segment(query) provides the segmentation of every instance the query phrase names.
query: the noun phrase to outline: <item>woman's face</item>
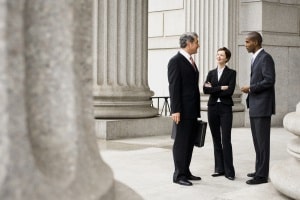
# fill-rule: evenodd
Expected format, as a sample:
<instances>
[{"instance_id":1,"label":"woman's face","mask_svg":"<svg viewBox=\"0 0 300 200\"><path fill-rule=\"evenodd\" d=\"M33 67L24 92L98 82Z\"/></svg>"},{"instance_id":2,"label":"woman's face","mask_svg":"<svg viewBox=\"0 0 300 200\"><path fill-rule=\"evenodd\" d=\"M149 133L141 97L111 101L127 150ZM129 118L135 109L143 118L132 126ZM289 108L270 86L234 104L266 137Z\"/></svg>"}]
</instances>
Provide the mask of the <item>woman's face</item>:
<instances>
[{"instance_id":1,"label":"woman's face","mask_svg":"<svg viewBox=\"0 0 300 200\"><path fill-rule=\"evenodd\" d=\"M222 51L218 51L216 56L216 60L218 64L222 65L226 64L227 60L226 56L225 51L221 50Z\"/></svg>"}]
</instances>

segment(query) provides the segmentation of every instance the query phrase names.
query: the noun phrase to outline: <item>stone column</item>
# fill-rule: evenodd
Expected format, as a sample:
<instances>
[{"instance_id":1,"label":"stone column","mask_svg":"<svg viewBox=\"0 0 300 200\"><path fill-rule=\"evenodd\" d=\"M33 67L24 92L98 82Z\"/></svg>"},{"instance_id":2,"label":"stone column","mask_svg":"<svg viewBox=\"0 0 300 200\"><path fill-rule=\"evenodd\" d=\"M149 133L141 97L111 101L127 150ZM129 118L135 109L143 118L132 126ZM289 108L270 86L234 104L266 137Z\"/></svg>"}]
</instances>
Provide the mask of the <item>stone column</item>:
<instances>
[{"instance_id":1,"label":"stone column","mask_svg":"<svg viewBox=\"0 0 300 200\"><path fill-rule=\"evenodd\" d=\"M95 28L95 45L94 82L94 94L95 116L98 119L141 118L157 116L158 111L151 106L152 102L150 98L154 93L149 89L148 82L147 56L148 26L148 0L124 0L120 1L116 0L95 0L96 5Z\"/></svg>"},{"instance_id":2,"label":"stone column","mask_svg":"<svg viewBox=\"0 0 300 200\"><path fill-rule=\"evenodd\" d=\"M0 119L0 200L51 200L55 199L72 200L83 200L141 199L130 190L126 189L114 180L111 169L104 163L99 154L95 136L93 116L92 77L92 0L79 0L75 1L63 0L59 1L27 0L14 1L8 0L0 0L0 6ZM130 191L131 196L121 195L119 191Z\"/></svg>"},{"instance_id":3,"label":"stone column","mask_svg":"<svg viewBox=\"0 0 300 200\"><path fill-rule=\"evenodd\" d=\"M148 0L94 0L95 4L94 39L94 55L95 59L94 66L94 103L96 123L96 133L99 138L110 139L166 134L170 132L171 124L169 119L156 117L159 111L151 106L152 100L149 98L155 94L150 90L148 83L148 70L147 66L148 48Z\"/></svg>"},{"instance_id":4,"label":"stone column","mask_svg":"<svg viewBox=\"0 0 300 200\"><path fill-rule=\"evenodd\" d=\"M199 67L200 73L199 82L201 87L205 80L206 76L210 70L216 67L216 62L215 58L217 49L224 46L230 49L232 56L229 63L229 67L238 71L239 69L238 64L238 58L236 54L237 50L237 41L238 31L236 21L239 9L238 0L222 1L224 0L205 0L201 1L197 0L185 0L186 10L186 31L196 31L199 35L199 41L200 45L199 52L196 57L195 60ZM234 117L233 124L234 127L239 127L244 125L244 106L241 102L242 94L239 89L239 85L237 84L233 97L234 102L233 113ZM206 118L208 96L201 93L201 110L204 111L201 118ZM237 82L238 84L238 77L237 78Z\"/></svg>"},{"instance_id":5,"label":"stone column","mask_svg":"<svg viewBox=\"0 0 300 200\"><path fill-rule=\"evenodd\" d=\"M273 166L271 170L270 176L272 183L277 190L289 197L293 199L300 199L300 190L299 192L300 184L300 127L300 101L296 107L296 112L289 113L284 117L283 122L284 128L290 132L296 135L297 137L289 142L287 146L287 152L293 157L289 159L281 162Z\"/></svg>"}]
</instances>

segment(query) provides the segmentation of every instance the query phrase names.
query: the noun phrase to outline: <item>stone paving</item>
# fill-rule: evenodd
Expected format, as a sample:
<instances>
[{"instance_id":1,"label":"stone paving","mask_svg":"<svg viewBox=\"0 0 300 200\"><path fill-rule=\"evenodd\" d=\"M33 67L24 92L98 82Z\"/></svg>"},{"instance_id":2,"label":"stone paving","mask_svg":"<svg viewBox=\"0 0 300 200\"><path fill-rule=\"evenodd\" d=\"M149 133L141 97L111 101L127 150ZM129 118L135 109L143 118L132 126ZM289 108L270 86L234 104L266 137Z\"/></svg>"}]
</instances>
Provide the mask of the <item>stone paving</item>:
<instances>
[{"instance_id":1,"label":"stone paving","mask_svg":"<svg viewBox=\"0 0 300 200\"><path fill-rule=\"evenodd\" d=\"M102 140L98 140L101 155L105 161L109 164L113 171L115 179L125 184L130 187L147 200L175 200L179 199L190 200L198 199L207 200L217 199L224 200L236 200L240 199L247 200L263 200L267 199L284 200L288 199L274 189L271 182L259 185L248 185L245 183L248 178L246 174L254 171L254 161L255 157L250 128L234 128L232 132L232 140L234 164L236 172L236 178L233 182L223 177L211 177L214 167L213 158L213 149L211 136L209 129L207 132L205 144L204 148L195 148L191 165L192 174L203 177L201 181L193 181L194 185L190 187L181 186L172 182L173 165L172 154L172 140L169 135L115 140L106 141ZM286 146L289 140L296 137L282 128L272 128L271 133L271 154L270 169L276 162L282 162L290 157L286 150Z\"/></svg>"}]
</instances>

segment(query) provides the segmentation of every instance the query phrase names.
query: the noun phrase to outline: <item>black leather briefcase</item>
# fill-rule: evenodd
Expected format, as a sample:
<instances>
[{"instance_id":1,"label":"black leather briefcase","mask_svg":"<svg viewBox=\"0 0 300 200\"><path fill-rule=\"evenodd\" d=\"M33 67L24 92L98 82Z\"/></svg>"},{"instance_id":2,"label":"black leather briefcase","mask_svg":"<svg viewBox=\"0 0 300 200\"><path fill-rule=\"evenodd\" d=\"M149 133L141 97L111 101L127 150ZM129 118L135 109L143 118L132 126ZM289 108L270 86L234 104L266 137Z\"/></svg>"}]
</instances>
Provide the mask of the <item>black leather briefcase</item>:
<instances>
[{"instance_id":1,"label":"black leather briefcase","mask_svg":"<svg viewBox=\"0 0 300 200\"><path fill-rule=\"evenodd\" d=\"M197 127L197 132L195 140L195 146L199 147L203 147L205 142L206 131L207 127L207 122L201 120L197 120L197 124L198 128Z\"/></svg>"},{"instance_id":2,"label":"black leather briefcase","mask_svg":"<svg viewBox=\"0 0 300 200\"><path fill-rule=\"evenodd\" d=\"M203 121L198 119L197 122L197 131L195 141L195 146L199 147L203 147L205 142L205 138L207 125L207 122ZM175 139L176 134L177 126L175 122L173 122L172 132L171 137L173 139Z\"/></svg>"}]
</instances>

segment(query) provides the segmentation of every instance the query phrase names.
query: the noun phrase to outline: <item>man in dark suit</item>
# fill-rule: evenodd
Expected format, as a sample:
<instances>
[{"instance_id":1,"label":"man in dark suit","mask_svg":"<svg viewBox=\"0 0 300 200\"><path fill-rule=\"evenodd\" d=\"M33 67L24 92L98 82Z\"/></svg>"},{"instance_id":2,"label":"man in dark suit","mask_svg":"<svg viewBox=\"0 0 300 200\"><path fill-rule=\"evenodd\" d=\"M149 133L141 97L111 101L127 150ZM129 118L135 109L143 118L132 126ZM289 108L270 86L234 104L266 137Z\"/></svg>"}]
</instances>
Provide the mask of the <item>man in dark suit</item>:
<instances>
[{"instance_id":1,"label":"man in dark suit","mask_svg":"<svg viewBox=\"0 0 300 200\"><path fill-rule=\"evenodd\" d=\"M176 135L174 139L173 154L175 169L173 176L173 182L182 185L191 186L192 184L191 180L201 180L201 178L193 175L192 174L189 169L191 161L197 127L197 118L200 117L200 93L198 84L199 72L195 63L192 57L193 54L197 53L197 49L199 48L198 37L197 33L191 32L193 33L184 33L180 38L180 51L175 56L171 58L168 64L168 73L169 89L171 104L171 115L172 119L176 124Z\"/></svg>"},{"instance_id":2,"label":"man in dark suit","mask_svg":"<svg viewBox=\"0 0 300 200\"><path fill-rule=\"evenodd\" d=\"M231 138L231 133L233 116L232 109L233 104L232 95L233 95L236 83L236 71L229 68L226 64L230 59L231 53L226 47L218 48L216 59L217 63L217 67L209 72L206 79L203 89L205 94L210 94L208 105L208 120L212 136L214 148L215 168L215 173L211 175L214 177L221 176L225 175L226 178L230 180L235 180L235 172L233 164L233 160Z\"/></svg>"},{"instance_id":3,"label":"man in dark suit","mask_svg":"<svg viewBox=\"0 0 300 200\"><path fill-rule=\"evenodd\" d=\"M255 184L267 183L269 174L270 146L270 137L271 115L275 113L275 65L273 59L262 47L262 36L257 32L251 32L246 36L245 45L249 53L253 53L251 61L251 71L250 84L241 88L241 91L248 94L247 99L247 106L249 109L250 123L256 155L255 172L247 174L248 177L253 177L245 183L252 185Z\"/></svg>"}]
</instances>

